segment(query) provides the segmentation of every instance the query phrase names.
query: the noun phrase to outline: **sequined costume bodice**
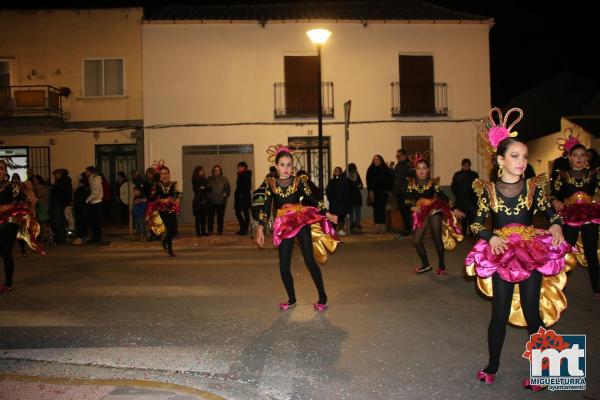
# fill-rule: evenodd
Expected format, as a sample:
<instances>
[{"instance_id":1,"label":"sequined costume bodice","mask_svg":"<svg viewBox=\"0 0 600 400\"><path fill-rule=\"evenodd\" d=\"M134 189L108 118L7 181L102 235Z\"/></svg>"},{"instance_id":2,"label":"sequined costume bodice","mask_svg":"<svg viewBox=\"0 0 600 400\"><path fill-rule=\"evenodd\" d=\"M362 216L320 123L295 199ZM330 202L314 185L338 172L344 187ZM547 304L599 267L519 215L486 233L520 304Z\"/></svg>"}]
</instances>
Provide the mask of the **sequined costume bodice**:
<instances>
[{"instance_id":1,"label":"sequined costume bodice","mask_svg":"<svg viewBox=\"0 0 600 400\"><path fill-rule=\"evenodd\" d=\"M475 214L471 229L477 236L488 241L494 236L494 232L486 229L484 225L487 217L491 215L492 230L500 229L510 224L516 224L526 226L532 226L534 213L542 212L551 224L562 224L560 216L554 212L548 200L545 189L548 180L544 174L529 179L512 184L502 182L492 183L480 179L474 180L473 187L478 199L478 208Z\"/></svg>"},{"instance_id":2,"label":"sequined costume bodice","mask_svg":"<svg viewBox=\"0 0 600 400\"><path fill-rule=\"evenodd\" d=\"M265 188L265 202L259 214L259 223L263 225L268 221L272 208L274 213L287 204L301 204L318 208L324 214L327 210L322 201L320 201L314 192L310 187L307 176L292 176L285 180L280 180L272 177L266 178L262 186Z\"/></svg>"}]
</instances>

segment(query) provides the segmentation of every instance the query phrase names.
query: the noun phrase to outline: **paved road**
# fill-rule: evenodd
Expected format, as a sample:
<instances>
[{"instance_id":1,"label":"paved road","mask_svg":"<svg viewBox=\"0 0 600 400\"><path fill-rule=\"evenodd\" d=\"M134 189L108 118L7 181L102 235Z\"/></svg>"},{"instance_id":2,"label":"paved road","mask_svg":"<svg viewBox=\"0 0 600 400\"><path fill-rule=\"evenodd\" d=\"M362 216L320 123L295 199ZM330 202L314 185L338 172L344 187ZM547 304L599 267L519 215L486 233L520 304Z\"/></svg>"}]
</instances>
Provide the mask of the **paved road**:
<instances>
[{"instance_id":1,"label":"paved road","mask_svg":"<svg viewBox=\"0 0 600 400\"><path fill-rule=\"evenodd\" d=\"M521 357L526 340L526 331L509 327L499 375L494 386L486 386L473 379L476 371L487 363L486 331L491 304L477 295L473 282L463 279L461 264L470 244L464 243L448 256L449 277L417 276L410 272L418 260L408 240L344 244L323 270L331 308L324 314L315 313L310 304L316 300L316 292L297 248L292 261L299 306L291 312L280 313L275 306L285 298L278 271L276 251L243 247L202 245L181 250L173 260L156 248L73 246L56 247L45 258L34 255L17 261L16 290L0 297L0 373L59 378L144 380L176 384L214 394L227 399L330 399L531 399L532 394L521 389L518 383L528 375L528 362ZM571 276L568 287L569 308L555 328L560 333L587 334L588 389L584 392L536 393L537 398L600 399L600 322L600 302L591 296L586 272L577 269ZM13 398L0 391L0 399Z\"/></svg>"}]
</instances>

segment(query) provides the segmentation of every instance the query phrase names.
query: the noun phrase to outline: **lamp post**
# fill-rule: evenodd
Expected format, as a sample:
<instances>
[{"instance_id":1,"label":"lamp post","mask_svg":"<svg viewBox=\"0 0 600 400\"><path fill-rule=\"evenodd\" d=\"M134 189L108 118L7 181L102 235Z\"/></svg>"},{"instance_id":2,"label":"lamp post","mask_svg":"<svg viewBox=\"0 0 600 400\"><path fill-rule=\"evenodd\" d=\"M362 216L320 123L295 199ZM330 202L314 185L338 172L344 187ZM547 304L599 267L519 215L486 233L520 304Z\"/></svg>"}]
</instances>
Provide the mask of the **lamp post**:
<instances>
[{"instance_id":1,"label":"lamp post","mask_svg":"<svg viewBox=\"0 0 600 400\"><path fill-rule=\"evenodd\" d=\"M321 196L323 196L324 190L323 163L323 142L322 121L323 117L322 104L321 68L321 47L327 41L331 34L331 32L325 29L313 29L306 32L311 41L316 45L318 58L318 76L317 85L318 99L317 103L318 111L318 154L319 188L321 192Z\"/></svg>"}]
</instances>

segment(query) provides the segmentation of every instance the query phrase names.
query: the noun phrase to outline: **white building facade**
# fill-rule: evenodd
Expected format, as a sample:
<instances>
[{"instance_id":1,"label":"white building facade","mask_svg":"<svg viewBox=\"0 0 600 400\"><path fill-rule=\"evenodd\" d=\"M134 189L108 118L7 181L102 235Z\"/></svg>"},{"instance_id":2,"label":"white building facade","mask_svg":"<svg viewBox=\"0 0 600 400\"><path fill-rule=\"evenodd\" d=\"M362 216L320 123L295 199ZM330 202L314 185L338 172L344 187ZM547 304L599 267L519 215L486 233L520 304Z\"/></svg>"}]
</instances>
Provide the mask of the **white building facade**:
<instances>
[{"instance_id":1,"label":"white building facade","mask_svg":"<svg viewBox=\"0 0 600 400\"><path fill-rule=\"evenodd\" d=\"M317 183L317 108L309 101L319 95L313 80L317 49L305 33L312 28L329 29L333 34L322 48L321 69L325 155L324 169L327 176L336 165L344 168L348 162L355 162L363 179L374 155L381 154L387 162L395 160L396 149L403 148L411 151L431 151L434 175L441 177L442 185L449 185L454 172L459 169L461 158L471 158L474 168L483 169L490 157L480 150L478 135L479 120L490 110L489 30L492 22L485 18L452 14L444 20L411 18L407 16L373 19L317 19L241 19L225 7L220 11L231 12L231 20L211 19L210 8L195 13L189 10L170 10L147 17L143 26L143 110L145 129L144 151L146 162L164 160L184 192L184 220L191 221L191 213L185 214L185 209L191 202L191 171L200 163L209 173L214 164L222 164L225 174L234 186L237 161L246 161L254 171L255 187L269 170L266 150L270 145L287 144L300 151L294 167L305 169ZM351 103L349 139L346 143L343 105L349 99ZM441 12L437 6L431 13Z\"/></svg>"}]
</instances>

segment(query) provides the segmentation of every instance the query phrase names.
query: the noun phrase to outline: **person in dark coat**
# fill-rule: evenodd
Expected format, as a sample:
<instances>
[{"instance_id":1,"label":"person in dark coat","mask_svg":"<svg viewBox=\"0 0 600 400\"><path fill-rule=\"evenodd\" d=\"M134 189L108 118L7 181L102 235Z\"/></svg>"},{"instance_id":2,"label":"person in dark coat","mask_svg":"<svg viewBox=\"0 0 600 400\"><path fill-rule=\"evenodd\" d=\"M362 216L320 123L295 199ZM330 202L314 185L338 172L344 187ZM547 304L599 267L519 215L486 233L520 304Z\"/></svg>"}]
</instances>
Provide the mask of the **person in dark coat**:
<instances>
[{"instance_id":1,"label":"person in dark coat","mask_svg":"<svg viewBox=\"0 0 600 400\"><path fill-rule=\"evenodd\" d=\"M466 215L461 220L463 234L466 234L468 228L472 222L474 213L477 208L477 202L476 195L472 187L474 180L479 178L479 174L471 169L471 163L470 159L466 158L461 161L461 170L456 172L453 176L451 187L452 192L455 197L455 208L459 209Z\"/></svg>"},{"instance_id":2,"label":"person in dark coat","mask_svg":"<svg viewBox=\"0 0 600 400\"><path fill-rule=\"evenodd\" d=\"M73 190L71 180L66 169L57 169L52 172L55 180L50 190L49 198L50 216L50 221L55 243L66 243L66 226L67 222L65 216L65 208L71 204L72 194Z\"/></svg>"},{"instance_id":3,"label":"person in dark coat","mask_svg":"<svg viewBox=\"0 0 600 400\"><path fill-rule=\"evenodd\" d=\"M361 191L363 188L363 183L355 163L348 164L348 169L346 173L350 187L350 230L362 230L361 221L361 211L363 203Z\"/></svg>"},{"instance_id":4,"label":"person in dark coat","mask_svg":"<svg viewBox=\"0 0 600 400\"><path fill-rule=\"evenodd\" d=\"M334 169L333 176L329 182L326 189L326 193L329 204L329 209L331 213L338 216L338 222L337 224L338 234L342 236L346 235L344 228L346 215L348 215L350 211L350 204L351 188L349 180L346 177L341 167L335 167Z\"/></svg>"},{"instance_id":5,"label":"person in dark coat","mask_svg":"<svg viewBox=\"0 0 600 400\"><path fill-rule=\"evenodd\" d=\"M252 171L249 170L246 162L242 161L237 164L237 173L236 188L234 192L234 207L236 215L240 228L235 234L242 236L247 235L250 224L250 210L252 205L252 201L251 197L252 193Z\"/></svg>"},{"instance_id":6,"label":"person in dark coat","mask_svg":"<svg viewBox=\"0 0 600 400\"><path fill-rule=\"evenodd\" d=\"M396 198L397 206L402 216L403 222L403 230L401 233L402 236L407 236L411 234L412 228L410 207L406 206L406 195L409 177L414 177L414 171L412 170L410 162L404 149L398 149L396 153L397 162L393 169L393 191Z\"/></svg>"},{"instance_id":7,"label":"person in dark coat","mask_svg":"<svg viewBox=\"0 0 600 400\"><path fill-rule=\"evenodd\" d=\"M385 224L386 220L385 209L386 204L392 189L393 178L390 170L381 155L375 155L372 162L367 171L366 177L368 192L368 204L373 207L374 222L376 226L376 233L384 233L386 229Z\"/></svg>"},{"instance_id":8,"label":"person in dark coat","mask_svg":"<svg viewBox=\"0 0 600 400\"><path fill-rule=\"evenodd\" d=\"M192 185L194 194L193 205L193 214L195 218L195 223L196 237L207 236L206 225L209 206L208 197L207 193L210 190L203 166L196 166L194 170L192 178Z\"/></svg>"},{"instance_id":9,"label":"person in dark coat","mask_svg":"<svg viewBox=\"0 0 600 400\"><path fill-rule=\"evenodd\" d=\"M90 226L90 221L89 210L86 206L86 199L92 194L87 176L82 172L79 179L79 185L75 190L73 196L73 206L75 218L76 230L76 238L72 243L76 245L82 244L87 234L88 229Z\"/></svg>"}]
</instances>

